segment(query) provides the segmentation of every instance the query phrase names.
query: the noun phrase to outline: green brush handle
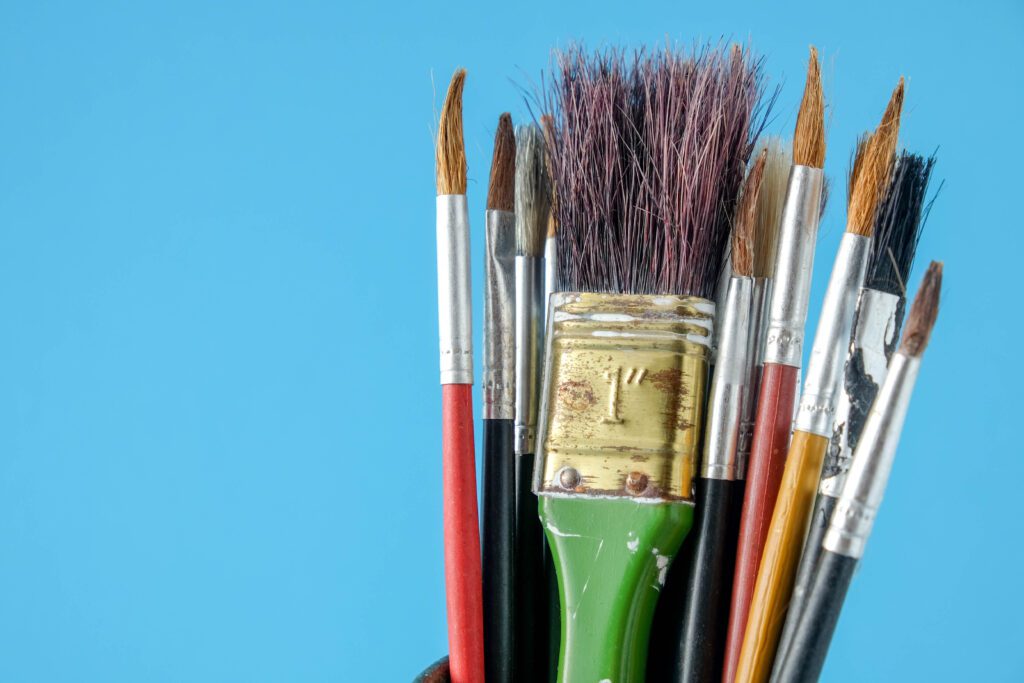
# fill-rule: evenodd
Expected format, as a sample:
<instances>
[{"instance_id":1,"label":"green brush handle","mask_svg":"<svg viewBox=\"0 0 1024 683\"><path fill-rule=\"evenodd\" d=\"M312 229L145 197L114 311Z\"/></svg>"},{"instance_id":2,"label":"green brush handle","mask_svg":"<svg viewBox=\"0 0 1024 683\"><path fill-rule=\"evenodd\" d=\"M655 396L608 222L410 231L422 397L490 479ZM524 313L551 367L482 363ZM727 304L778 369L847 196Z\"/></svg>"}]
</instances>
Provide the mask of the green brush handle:
<instances>
[{"instance_id":1,"label":"green brush handle","mask_svg":"<svg viewBox=\"0 0 1024 683\"><path fill-rule=\"evenodd\" d=\"M558 682L565 683L613 681L617 683L636 683L644 680L648 642L655 605L670 562L691 527L694 506L683 503L642 503L626 500L540 496L540 512L556 567L561 605L561 642L559 655Z\"/></svg>"}]
</instances>

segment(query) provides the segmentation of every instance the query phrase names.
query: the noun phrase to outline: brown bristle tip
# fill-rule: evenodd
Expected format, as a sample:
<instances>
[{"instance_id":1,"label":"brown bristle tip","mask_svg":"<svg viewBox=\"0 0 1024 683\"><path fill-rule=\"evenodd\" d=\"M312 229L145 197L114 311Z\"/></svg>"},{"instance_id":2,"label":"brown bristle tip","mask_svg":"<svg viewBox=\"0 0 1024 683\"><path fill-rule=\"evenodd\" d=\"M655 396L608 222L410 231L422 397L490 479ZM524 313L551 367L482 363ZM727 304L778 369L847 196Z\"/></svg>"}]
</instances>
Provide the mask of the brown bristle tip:
<instances>
[{"instance_id":1,"label":"brown bristle tip","mask_svg":"<svg viewBox=\"0 0 1024 683\"><path fill-rule=\"evenodd\" d=\"M824 120L824 99L819 62L816 48L811 45L806 84L796 123L793 146L793 160L794 164L818 168L824 168L826 146Z\"/></svg>"},{"instance_id":2,"label":"brown bristle tip","mask_svg":"<svg viewBox=\"0 0 1024 683\"><path fill-rule=\"evenodd\" d=\"M881 121L866 143L860 161L855 160L848 209L847 232L869 237L873 234L877 209L888 185L895 157L903 99L903 79L901 78L891 97Z\"/></svg>"},{"instance_id":3,"label":"brown bristle tip","mask_svg":"<svg viewBox=\"0 0 1024 683\"><path fill-rule=\"evenodd\" d=\"M548 216L547 234L547 238L551 239L556 237L557 233L557 222L553 212Z\"/></svg>"},{"instance_id":4,"label":"brown bristle tip","mask_svg":"<svg viewBox=\"0 0 1024 683\"><path fill-rule=\"evenodd\" d=\"M467 172L462 119L462 97L466 76L466 70L461 68L456 70L451 80L440 115L437 138L436 153L436 182L438 195L465 194L467 183Z\"/></svg>"},{"instance_id":5,"label":"brown bristle tip","mask_svg":"<svg viewBox=\"0 0 1024 683\"><path fill-rule=\"evenodd\" d=\"M858 137L853 155L851 160L847 186L847 194L848 206L853 194L854 185L858 174L863 164L868 144L872 136L871 133L864 133Z\"/></svg>"},{"instance_id":6,"label":"brown bristle tip","mask_svg":"<svg viewBox=\"0 0 1024 683\"><path fill-rule=\"evenodd\" d=\"M747 175L736 214L732 236L732 266L734 274L738 276L751 276L753 272L754 253L753 248L753 234L757 219L757 208L759 195L765 169L768 152L766 147L760 153Z\"/></svg>"},{"instance_id":7,"label":"brown bristle tip","mask_svg":"<svg viewBox=\"0 0 1024 683\"><path fill-rule=\"evenodd\" d=\"M932 331L937 318L939 308L943 269L943 262L932 261L927 269L909 312L907 325L902 340L900 351L906 355L917 357L921 356L929 342Z\"/></svg>"},{"instance_id":8,"label":"brown bristle tip","mask_svg":"<svg viewBox=\"0 0 1024 683\"><path fill-rule=\"evenodd\" d=\"M486 208L489 210L514 211L515 172L515 158L516 150L514 130L510 113L503 113L499 118L498 126L495 134L494 147L491 166Z\"/></svg>"}]
</instances>

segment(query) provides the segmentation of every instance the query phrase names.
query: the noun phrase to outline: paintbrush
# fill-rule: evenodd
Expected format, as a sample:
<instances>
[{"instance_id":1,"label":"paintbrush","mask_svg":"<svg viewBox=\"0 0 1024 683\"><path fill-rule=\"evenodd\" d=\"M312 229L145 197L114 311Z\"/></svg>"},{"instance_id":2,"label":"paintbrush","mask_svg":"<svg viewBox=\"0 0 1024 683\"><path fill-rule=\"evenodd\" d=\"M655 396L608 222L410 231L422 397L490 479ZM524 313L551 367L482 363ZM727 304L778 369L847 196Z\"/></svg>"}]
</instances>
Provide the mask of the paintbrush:
<instances>
[{"instance_id":1,"label":"paintbrush","mask_svg":"<svg viewBox=\"0 0 1024 683\"><path fill-rule=\"evenodd\" d=\"M774 280L771 294L754 431L749 457L731 597L723 682L734 683L754 584L789 442L791 423L802 351L814 250L820 216L824 178L823 168L825 156L824 103L817 52L811 47L807 79L796 123L793 146L793 159L779 231Z\"/></svg>"},{"instance_id":2,"label":"paintbrush","mask_svg":"<svg viewBox=\"0 0 1024 683\"><path fill-rule=\"evenodd\" d=\"M514 203L516 146L511 116L506 112L500 116L496 133L487 195L484 274L485 286L483 336L484 340L483 369L483 483L482 548L484 611L485 678L492 683L510 683L513 679L513 574L515 502L514 410L514 293L515 224Z\"/></svg>"},{"instance_id":3,"label":"paintbrush","mask_svg":"<svg viewBox=\"0 0 1024 683\"><path fill-rule=\"evenodd\" d=\"M557 211L554 205L558 193L551 187L551 209L548 216L547 231L544 250L544 263L545 267L544 280L544 296L542 308L545 315L550 301L551 295L556 290L558 274L557 265ZM545 136L546 149L550 149L554 138L554 121L551 115L541 115L540 124ZM550 165L550 157L546 153L545 158L549 179L554 178Z\"/></svg>"},{"instance_id":4,"label":"paintbrush","mask_svg":"<svg viewBox=\"0 0 1024 683\"><path fill-rule=\"evenodd\" d=\"M716 310L716 327L719 331L719 344L708 404L701 469L696 484L694 529L680 566L685 578L685 603L672 605L666 602L669 596L663 597L662 609L669 608L677 614L670 659L673 663L669 679L673 681L708 681L720 675L723 663L733 555L736 540L743 490L738 451L743 411L751 377L749 356L750 318L754 286L753 269L753 234L757 217L758 197L765 169L767 150L763 150L747 176L734 224L731 245L731 274L722 307Z\"/></svg>"},{"instance_id":5,"label":"paintbrush","mask_svg":"<svg viewBox=\"0 0 1024 683\"><path fill-rule=\"evenodd\" d=\"M651 617L670 562L693 521L692 487L704 410L714 287L736 197L758 129L756 110L760 95L760 64L744 52L706 48L691 59L670 49L629 58L612 50L589 57L578 47L560 55L551 95L556 123L551 159L557 193L558 286L550 304L536 484L543 520L559 577L562 617L559 681L643 681Z\"/></svg>"},{"instance_id":6,"label":"paintbrush","mask_svg":"<svg viewBox=\"0 0 1024 683\"><path fill-rule=\"evenodd\" d=\"M937 317L942 277L942 263L932 261L912 305L900 348L893 356L887 374L868 415L837 505L823 540L823 549L810 584L805 608L801 613L792 642L776 678L779 683L796 683L815 680L819 678L848 588L873 526L891 471L897 446L922 358Z\"/></svg>"},{"instance_id":7,"label":"paintbrush","mask_svg":"<svg viewBox=\"0 0 1024 683\"><path fill-rule=\"evenodd\" d=\"M864 287L860 291L843 373L843 378L813 514L806 538L773 670L773 679L792 640L813 571L821 551L821 544L839 496L869 409L886 375L888 363L895 350L903 320L905 288L927 212L925 196L935 159L904 153L897 161L888 189L877 214Z\"/></svg>"},{"instance_id":8,"label":"paintbrush","mask_svg":"<svg viewBox=\"0 0 1024 683\"><path fill-rule=\"evenodd\" d=\"M547 675L547 580L543 533L538 516L538 501L532 489L534 467L543 331L543 258L547 224L550 211L550 185L545 158L546 152L543 131L535 124L518 127L516 136L515 221L515 370L516 374L515 405L516 514L515 555L516 617L515 676L516 680L543 680Z\"/></svg>"},{"instance_id":9,"label":"paintbrush","mask_svg":"<svg viewBox=\"0 0 1024 683\"><path fill-rule=\"evenodd\" d=\"M809 520L835 413L839 387L859 291L864 281L877 209L887 187L893 163L903 99L903 82L902 78L892 96L880 123L868 142L861 167L857 168L847 212L847 229L841 241L825 296L811 353L792 438L756 581L737 672L737 681L761 682L768 679L790 597L800 551Z\"/></svg>"},{"instance_id":10,"label":"paintbrush","mask_svg":"<svg viewBox=\"0 0 1024 683\"><path fill-rule=\"evenodd\" d=\"M484 680L483 621L480 551L473 435L472 393L473 371L469 224L466 194L466 161L462 128L462 95L466 72L460 68L453 76L440 116L436 146L438 299L442 408L445 556L446 591L451 679L454 683L474 683Z\"/></svg>"}]
</instances>

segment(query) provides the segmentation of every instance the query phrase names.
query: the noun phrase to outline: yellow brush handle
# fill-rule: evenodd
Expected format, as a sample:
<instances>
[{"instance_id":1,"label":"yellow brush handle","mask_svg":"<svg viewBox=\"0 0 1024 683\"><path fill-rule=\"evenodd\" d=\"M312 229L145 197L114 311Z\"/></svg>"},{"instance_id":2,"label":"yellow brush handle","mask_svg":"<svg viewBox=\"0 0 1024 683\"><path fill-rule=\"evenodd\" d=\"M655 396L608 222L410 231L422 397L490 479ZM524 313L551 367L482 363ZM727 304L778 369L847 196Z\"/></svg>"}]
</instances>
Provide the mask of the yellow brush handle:
<instances>
[{"instance_id":1,"label":"yellow brush handle","mask_svg":"<svg viewBox=\"0 0 1024 683\"><path fill-rule=\"evenodd\" d=\"M741 651L736 683L763 683L768 680L792 590L804 538L814 503L824 456L828 445L828 438L796 430L793 435L780 488L770 524L767 540L758 571Z\"/></svg>"}]
</instances>

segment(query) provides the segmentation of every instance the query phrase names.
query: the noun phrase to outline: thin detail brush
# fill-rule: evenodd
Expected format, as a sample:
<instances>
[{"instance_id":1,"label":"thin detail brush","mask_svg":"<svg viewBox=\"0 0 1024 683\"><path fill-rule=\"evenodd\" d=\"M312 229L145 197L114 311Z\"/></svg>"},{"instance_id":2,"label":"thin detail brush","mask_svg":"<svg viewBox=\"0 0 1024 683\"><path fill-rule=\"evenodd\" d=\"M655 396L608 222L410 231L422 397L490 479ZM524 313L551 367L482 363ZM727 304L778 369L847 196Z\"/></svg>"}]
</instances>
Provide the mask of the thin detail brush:
<instances>
[{"instance_id":1,"label":"thin detail brush","mask_svg":"<svg viewBox=\"0 0 1024 683\"><path fill-rule=\"evenodd\" d=\"M736 680L757 683L768 680L792 590L797 564L812 508L835 413L839 387L859 291L863 285L877 210L889 181L903 100L903 83L901 79L878 126L867 145L862 166L857 171L848 208L847 229L840 244L826 292L810 356L794 429L756 580Z\"/></svg>"},{"instance_id":2,"label":"thin detail brush","mask_svg":"<svg viewBox=\"0 0 1024 683\"><path fill-rule=\"evenodd\" d=\"M547 171L544 135L536 123L518 127L516 138L516 171L515 194L516 215L515 298L515 332L516 382L515 399L516 519L515 544L516 626L514 667L516 680L545 680L548 674L547 606L548 590L543 532L538 516L538 501L532 490L534 468L541 362L542 338L543 253L550 207L550 182Z\"/></svg>"},{"instance_id":3,"label":"thin detail brush","mask_svg":"<svg viewBox=\"0 0 1024 683\"><path fill-rule=\"evenodd\" d=\"M885 492L922 356L930 338L938 313L942 274L942 263L931 262L912 306L900 349L893 356L887 375L871 408L853 458L853 463L823 541L823 549L811 581L805 608L800 615L792 642L775 680L779 683L795 683L818 680L853 574L862 556Z\"/></svg>"},{"instance_id":4,"label":"thin detail brush","mask_svg":"<svg viewBox=\"0 0 1024 683\"><path fill-rule=\"evenodd\" d=\"M545 272L544 281L544 296L542 308L546 316L551 294L556 291L558 267L557 252L557 224L555 203L557 199L557 189L552 185L551 190L551 208L548 219L544 255ZM554 118L550 115L542 115L541 120L541 126L544 133L546 148L548 151L554 143ZM549 179L553 179L554 175L552 171L550 155L546 153L545 158Z\"/></svg>"},{"instance_id":5,"label":"thin detail brush","mask_svg":"<svg viewBox=\"0 0 1024 683\"><path fill-rule=\"evenodd\" d=\"M466 72L460 68L453 77L440 116L436 152L437 174L437 223L438 301L442 400L445 566L451 680L455 683L474 683L484 680L483 621L480 552L473 435L472 392L473 373L468 211L466 195L466 164L462 128L462 95Z\"/></svg>"},{"instance_id":6,"label":"thin detail brush","mask_svg":"<svg viewBox=\"0 0 1024 683\"><path fill-rule=\"evenodd\" d=\"M734 683L755 580L768 529L768 522L776 499L789 437L802 353L814 251L820 217L824 179L823 165L825 157L824 102L817 51L811 46L806 84L796 123L793 146L793 162L780 223L774 279L771 296L754 430L748 464L730 607L723 683Z\"/></svg>"},{"instance_id":7,"label":"thin detail brush","mask_svg":"<svg viewBox=\"0 0 1024 683\"><path fill-rule=\"evenodd\" d=\"M821 544L833 512L868 412L886 375L888 365L898 341L904 313L904 285L907 281L924 221L926 190L935 159L904 153L898 160L886 194L877 214L864 288L860 291L843 373L843 379L812 518L804 545L772 675L775 679L794 634L813 572L821 552Z\"/></svg>"},{"instance_id":8,"label":"thin detail brush","mask_svg":"<svg viewBox=\"0 0 1024 683\"><path fill-rule=\"evenodd\" d=\"M515 465L514 446L514 285L515 226L514 203L516 146L511 116L505 113L500 116L495 137L487 199L484 274L485 285L484 316L483 405L483 549L484 636L486 680L492 683L512 683L513 677L514 615L514 584Z\"/></svg>"}]
</instances>

